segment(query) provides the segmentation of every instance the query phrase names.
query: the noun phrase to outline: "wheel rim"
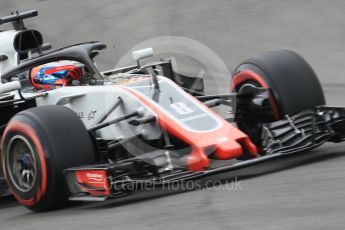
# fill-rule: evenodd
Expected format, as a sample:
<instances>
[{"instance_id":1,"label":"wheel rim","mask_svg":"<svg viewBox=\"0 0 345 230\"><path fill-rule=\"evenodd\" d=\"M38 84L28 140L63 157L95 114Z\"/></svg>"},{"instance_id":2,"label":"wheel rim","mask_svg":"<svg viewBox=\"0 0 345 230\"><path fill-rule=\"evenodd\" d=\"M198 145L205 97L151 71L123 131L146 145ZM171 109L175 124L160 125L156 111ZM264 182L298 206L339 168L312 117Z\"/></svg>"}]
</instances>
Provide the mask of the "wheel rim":
<instances>
[{"instance_id":1,"label":"wheel rim","mask_svg":"<svg viewBox=\"0 0 345 230\"><path fill-rule=\"evenodd\" d=\"M9 177L15 188L16 189L22 192L27 192L31 191L34 187L36 183L38 175L37 161L35 153L31 143L24 136L20 135L15 135L17 136L12 137L8 143L7 151L8 155L7 160L8 171Z\"/></svg>"},{"instance_id":2,"label":"wheel rim","mask_svg":"<svg viewBox=\"0 0 345 230\"><path fill-rule=\"evenodd\" d=\"M234 76L233 81L233 86L232 90L240 91L239 90L239 88L245 87L243 86L248 84L253 86L262 87L267 89L269 88L267 84L259 75L254 72L250 70L244 70L240 72L239 72ZM270 94L270 98L271 107L273 111L275 119L275 120L279 120L280 119L280 115L278 107L275 99L271 93Z\"/></svg>"},{"instance_id":3,"label":"wheel rim","mask_svg":"<svg viewBox=\"0 0 345 230\"><path fill-rule=\"evenodd\" d=\"M272 99L270 96L269 101L270 103L265 110L270 116L268 118L266 115L264 120L262 120L258 117L255 118L255 120L243 118L247 121L238 121L237 123L238 127L248 135L256 146L259 148L260 154L264 154L261 150L261 137L260 139L261 133L261 128L262 124L275 121L279 119L276 118L280 115L277 114L277 109L274 100L272 104ZM259 82L254 79L248 78L246 79L241 79L244 81L238 81L234 86L233 90L234 90L239 93L241 93L245 92L247 87L258 87L267 88L267 86L265 87ZM252 115L252 113L249 113L250 118ZM236 111L238 112L237 108ZM241 115L244 116L246 115Z\"/></svg>"},{"instance_id":4,"label":"wheel rim","mask_svg":"<svg viewBox=\"0 0 345 230\"><path fill-rule=\"evenodd\" d=\"M243 89L247 86L260 87L260 85L258 83L254 82L247 82L241 85L240 86L238 89L238 93L244 92L243 91Z\"/></svg>"}]
</instances>

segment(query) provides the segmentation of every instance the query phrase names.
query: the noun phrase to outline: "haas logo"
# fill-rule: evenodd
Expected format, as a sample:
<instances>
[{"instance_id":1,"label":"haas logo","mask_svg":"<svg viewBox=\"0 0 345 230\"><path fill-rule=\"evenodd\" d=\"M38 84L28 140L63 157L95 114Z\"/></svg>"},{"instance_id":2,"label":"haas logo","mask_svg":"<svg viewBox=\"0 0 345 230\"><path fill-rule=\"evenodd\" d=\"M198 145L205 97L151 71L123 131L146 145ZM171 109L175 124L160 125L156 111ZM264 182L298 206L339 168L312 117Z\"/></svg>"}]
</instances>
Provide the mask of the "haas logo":
<instances>
[{"instance_id":1,"label":"haas logo","mask_svg":"<svg viewBox=\"0 0 345 230\"><path fill-rule=\"evenodd\" d=\"M91 173L86 173L86 177L88 178L88 182L91 183L104 183L104 181L105 179L103 174Z\"/></svg>"}]
</instances>

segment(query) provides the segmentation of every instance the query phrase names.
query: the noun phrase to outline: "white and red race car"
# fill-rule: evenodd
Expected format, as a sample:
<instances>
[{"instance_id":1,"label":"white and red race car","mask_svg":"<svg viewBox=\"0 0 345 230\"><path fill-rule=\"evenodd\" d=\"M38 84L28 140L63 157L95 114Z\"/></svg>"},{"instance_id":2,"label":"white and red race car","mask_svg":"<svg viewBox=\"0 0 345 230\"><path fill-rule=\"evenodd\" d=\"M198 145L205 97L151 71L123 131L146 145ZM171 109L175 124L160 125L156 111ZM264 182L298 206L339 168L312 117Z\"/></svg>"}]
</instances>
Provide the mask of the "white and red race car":
<instances>
[{"instance_id":1,"label":"white and red race car","mask_svg":"<svg viewBox=\"0 0 345 230\"><path fill-rule=\"evenodd\" d=\"M44 43L40 32L26 28L22 20L38 15L36 10L22 13L16 13L0 19L0 24L12 22L15 30L0 31L0 61L1 69L0 102L1 158L3 175L0 192L5 194L8 188L20 203L34 211L44 211L62 207L69 200L101 201L111 198L132 194L131 185L145 183L157 185L196 179L208 175L233 170L285 155L305 152L327 142L342 142L345 134L345 112L343 108L327 107L321 86L313 70L303 58L292 51L282 50L266 52L241 63L232 76L233 88L228 94L216 95L205 95L202 78L177 74L169 60L143 65L139 64L141 60L154 54L151 48L134 52L133 57L137 64L100 73L93 59L107 46L99 42L88 42L50 51L50 46ZM231 105L231 99L237 96L235 119L227 120L210 108L222 105ZM55 81L50 67L53 62L58 74L71 73L76 69L83 69L72 74L69 79ZM80 74L77 79L74 74Z\"/></svg>"}]
</instances>

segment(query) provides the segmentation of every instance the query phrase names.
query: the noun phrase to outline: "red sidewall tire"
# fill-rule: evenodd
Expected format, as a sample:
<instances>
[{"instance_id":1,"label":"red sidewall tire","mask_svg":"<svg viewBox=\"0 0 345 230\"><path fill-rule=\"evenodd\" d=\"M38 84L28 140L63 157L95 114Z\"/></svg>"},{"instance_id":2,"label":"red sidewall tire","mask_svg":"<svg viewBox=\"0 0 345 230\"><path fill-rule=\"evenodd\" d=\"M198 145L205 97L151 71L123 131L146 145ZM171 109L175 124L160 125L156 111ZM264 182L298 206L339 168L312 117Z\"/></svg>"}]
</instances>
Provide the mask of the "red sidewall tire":
<instances>
[{"instance_id":1,"label":"red sidewall tire","mask_svg":"<svg viewBox=\"0 0 345 230\"><path fill-rule=\"evenodd\" d=\"M2 146L2 166L4 173L5 178L9 185L9 187L16 199L22 204L26 206L33 206L39 202L44 196L46 192L47 186L47 167L45 159L45 156L41 142L35 131L28 125L19 121L12 121L6 128L3 135ZM21 135L26 137L35 148L39 162L39 166L38 179L39 182L31 192L24 194L17 190L11 181L12 180L8 180L8 168L5 164L8 157L8 147L6 143L9 139L16 135Z\"/></svg>"},{"instance_id":2,"label":"red sidewall tire","mask_svg":"<svg viewBox=\"0 0 345 230\"><path fill-rule=\"evenodd\" d=\"M8 184L17 200L26 207L37 212L47 211L63 207L67 204L69 193L63 171L68 168L84 165L96 164L96 154L93 142L91 137L80 118L69 108L62 106L43 106L26 110L19 113L12 118L6 128L2 140L3 169ZM16 189L16 180L11 181L14 176L9 176L9 171L10 163L14 161L14 155L12 156L11 161L7 161L11 152L6 152L11 148L6 146L14 135L20 135L26 138L36 151L37 165L38 171L35 183L31 190Z\"/></svg>"},{"instance_id":3,"label":"red sidewall tire","mask_svg":"<svg viewBox=\"0 0 345 230\"><path fill-rule=\"evenodd\" d=\"M236 109L237 113L237 126L248 135L257 146L260 146L262 142L261 137L261 130L262 124L276 121L281 119L285 119L286 115L291 116L309 109L314 109L316 106L325 105L325 100L321 85L315 73L308 63L301 56L294 52L289 50L273 50L255 56L244 61L234 69L232 92L238 92L246 89L245 85L249 85L268 89L269 95L269 106L263 105L264 113L256 114L256 110L250 110L252 104L244 99L238 98L238 102L240 106Z\"/></svg>"},{"instance_id":4,"label":"red sidewall tire","mask_svg":"<svg viewBox=\"0 0 345 230\"><path fill-rule=\"evenodd\" d=\"M244 80L253 80L259 83L260 86L270 89L272 109L279 112L279 118L282 119L287 115L291 116L308 109L312 109L318 106L325 104L325 97L319 80L316 74L306 60L298 54L289 50L273 50L255 56L244 61L235 69L233 77L237 85Z\"/></svg>"}]
</instances>

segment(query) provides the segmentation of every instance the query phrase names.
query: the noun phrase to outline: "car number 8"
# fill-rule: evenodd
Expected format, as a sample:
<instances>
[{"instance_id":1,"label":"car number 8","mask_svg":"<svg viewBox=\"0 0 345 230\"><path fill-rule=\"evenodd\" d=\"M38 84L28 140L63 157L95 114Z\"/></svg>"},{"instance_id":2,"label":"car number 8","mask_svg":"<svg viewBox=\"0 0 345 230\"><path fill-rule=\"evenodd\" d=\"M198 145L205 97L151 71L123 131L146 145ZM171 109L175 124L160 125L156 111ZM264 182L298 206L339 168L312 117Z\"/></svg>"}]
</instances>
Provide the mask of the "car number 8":
<instances>
[{"instance_id":1,"label":"car number 8","mask_svg":"<svg viewBox=\"0 0 345 230\"><path fill-rule=\"evenodd\" d=\"M176 102L178 103L174 103L170 104L170 107L174 109L177 113L182 115L189 114L194 112L191 108L187 107L188 106L184 103L182 102Z\"/></svg>"}]
</instances>

